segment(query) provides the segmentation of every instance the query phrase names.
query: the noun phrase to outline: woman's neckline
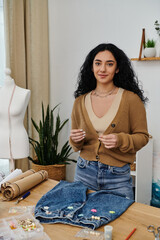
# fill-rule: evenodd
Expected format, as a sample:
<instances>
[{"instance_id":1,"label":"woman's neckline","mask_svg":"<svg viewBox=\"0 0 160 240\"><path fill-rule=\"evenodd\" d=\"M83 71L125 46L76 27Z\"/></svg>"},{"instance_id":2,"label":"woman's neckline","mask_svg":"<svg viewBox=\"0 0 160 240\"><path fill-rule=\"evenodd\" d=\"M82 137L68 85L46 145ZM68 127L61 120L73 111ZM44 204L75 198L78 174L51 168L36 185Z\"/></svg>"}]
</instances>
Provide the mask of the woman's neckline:
<instances>
[{"instance_id":1,"label":"woman's neckline","mask_svg":"<svg viewBox=\"0 0 160 240\"><path fill-rule=\"evenodd\" d=\"M95 116L97 119L101 119L105 118L105 116L109 114L109 113L113 107L113 106L116 101L118 95L119 97L119 94L124 90L122 88L118 88L117 92L114 94L115 96L111 105L107 112L102 116L100 117L96 115L93 109L91 97L92 91L89 93L90 103L90 107L91 105L92 112Z\"/></svg>"}]
</instances>

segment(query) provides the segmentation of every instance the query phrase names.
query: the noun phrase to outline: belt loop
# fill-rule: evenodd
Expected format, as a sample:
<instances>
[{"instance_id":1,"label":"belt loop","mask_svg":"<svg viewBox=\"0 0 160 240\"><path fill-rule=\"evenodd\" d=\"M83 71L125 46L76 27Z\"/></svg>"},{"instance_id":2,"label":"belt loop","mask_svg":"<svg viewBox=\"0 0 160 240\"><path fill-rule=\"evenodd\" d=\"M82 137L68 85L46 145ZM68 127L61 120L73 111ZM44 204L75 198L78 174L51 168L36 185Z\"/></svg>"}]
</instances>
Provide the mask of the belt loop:
<instances>
[{"instance_id":1,"label":"belt loop","mask_svg":"<svg viewBox=\"0 0 160 240\"><path fill-rule=\"evenodd\" d=\"M98 168L100 168L100 163L101 162L97 161L98 165Z\"/></svg>"}]
</instances>

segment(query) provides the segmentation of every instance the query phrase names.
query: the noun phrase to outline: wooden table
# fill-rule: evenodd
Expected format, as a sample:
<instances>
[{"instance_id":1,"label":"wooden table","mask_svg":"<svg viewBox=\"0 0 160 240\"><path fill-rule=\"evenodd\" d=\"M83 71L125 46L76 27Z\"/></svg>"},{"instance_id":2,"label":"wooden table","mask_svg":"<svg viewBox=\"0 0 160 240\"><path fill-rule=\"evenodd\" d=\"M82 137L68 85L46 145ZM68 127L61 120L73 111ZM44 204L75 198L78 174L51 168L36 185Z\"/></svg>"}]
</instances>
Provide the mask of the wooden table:
<instances>
[{"instance_id":1,"label":"wooden table","mask_svg":"<svg viewBox=\"0 0 160 240\"><path fill-rule=\"evenodd\" d=\"M108 224L113 226L113 240L124 240L132 230L136 227L137 229L130 239L139 240L150 240L154 239L153 233L147 232L147 226L152 224L156 227L160 226L160 209L146 205L138 203L133 203L127 210L127 211L118 218ZM85 239L81 238L75 237L76 233L82 229L82 228L74 226L62 224L43 224L44 230L52 240L72 240ZM31 189L31 194L24 200L20 202L17 206L21 206L36 205L37 201L47 192L55 186L59 182L52 180L48 180L43 182L37 186ZM10 207L15 206L16 199L9 202L0 202L0 218L6 218L15 214L8 213ZM97 229L99 231L104 231L104 226ZM0 194L0 197L2 197L2 194Z\"/></svg>"}]
</instances>

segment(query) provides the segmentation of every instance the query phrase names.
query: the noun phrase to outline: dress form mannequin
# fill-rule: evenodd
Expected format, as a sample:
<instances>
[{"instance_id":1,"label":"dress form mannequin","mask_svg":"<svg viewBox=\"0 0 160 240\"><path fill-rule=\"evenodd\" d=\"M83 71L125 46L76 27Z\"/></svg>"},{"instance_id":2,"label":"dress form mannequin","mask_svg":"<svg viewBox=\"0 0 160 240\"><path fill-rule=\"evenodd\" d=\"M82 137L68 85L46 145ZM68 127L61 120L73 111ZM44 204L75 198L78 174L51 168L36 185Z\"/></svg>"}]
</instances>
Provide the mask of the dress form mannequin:
<instances>
[{"instance_id":1,"label":"dress form mannequin","mask_svg":"<svg viewBox=\"0 0 160 240\"><path fill-rule=\"evenodd\" d=\"M4 82L4 86L0 88L0 158L6 159L10 159L10 171L14 170L14 159L19 159L24 158L29 156L29 142L27 133L24 127L23 122L27 106L29 102L30 96L30 90L21 88L15 85L14 79L10 78L10 73L11 73L10 69L6 69L5 74L6 72L6 77Z\"/></svg>"}]
</instances>

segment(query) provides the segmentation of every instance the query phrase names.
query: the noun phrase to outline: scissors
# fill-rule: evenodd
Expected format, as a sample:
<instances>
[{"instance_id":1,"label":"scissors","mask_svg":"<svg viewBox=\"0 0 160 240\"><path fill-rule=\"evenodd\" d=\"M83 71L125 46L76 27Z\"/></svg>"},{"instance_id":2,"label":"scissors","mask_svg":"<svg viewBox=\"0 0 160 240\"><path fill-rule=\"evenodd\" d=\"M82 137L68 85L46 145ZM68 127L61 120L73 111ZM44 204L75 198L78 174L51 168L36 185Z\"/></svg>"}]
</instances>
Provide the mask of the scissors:
<instances>
[{"instance_id":1,"label":"scissors","mask_svg":"<svg viewBox=\"0 0 160 240\"><path fill-rule=\"evenodd\" d=\"M155 225L149 225L147 228L148 231L153 233L155 237L155 240L159 240L160 231L160 227L157 227L157 232L156 234L156 230L154 226Z\"/></svg>"}]
</instances>

